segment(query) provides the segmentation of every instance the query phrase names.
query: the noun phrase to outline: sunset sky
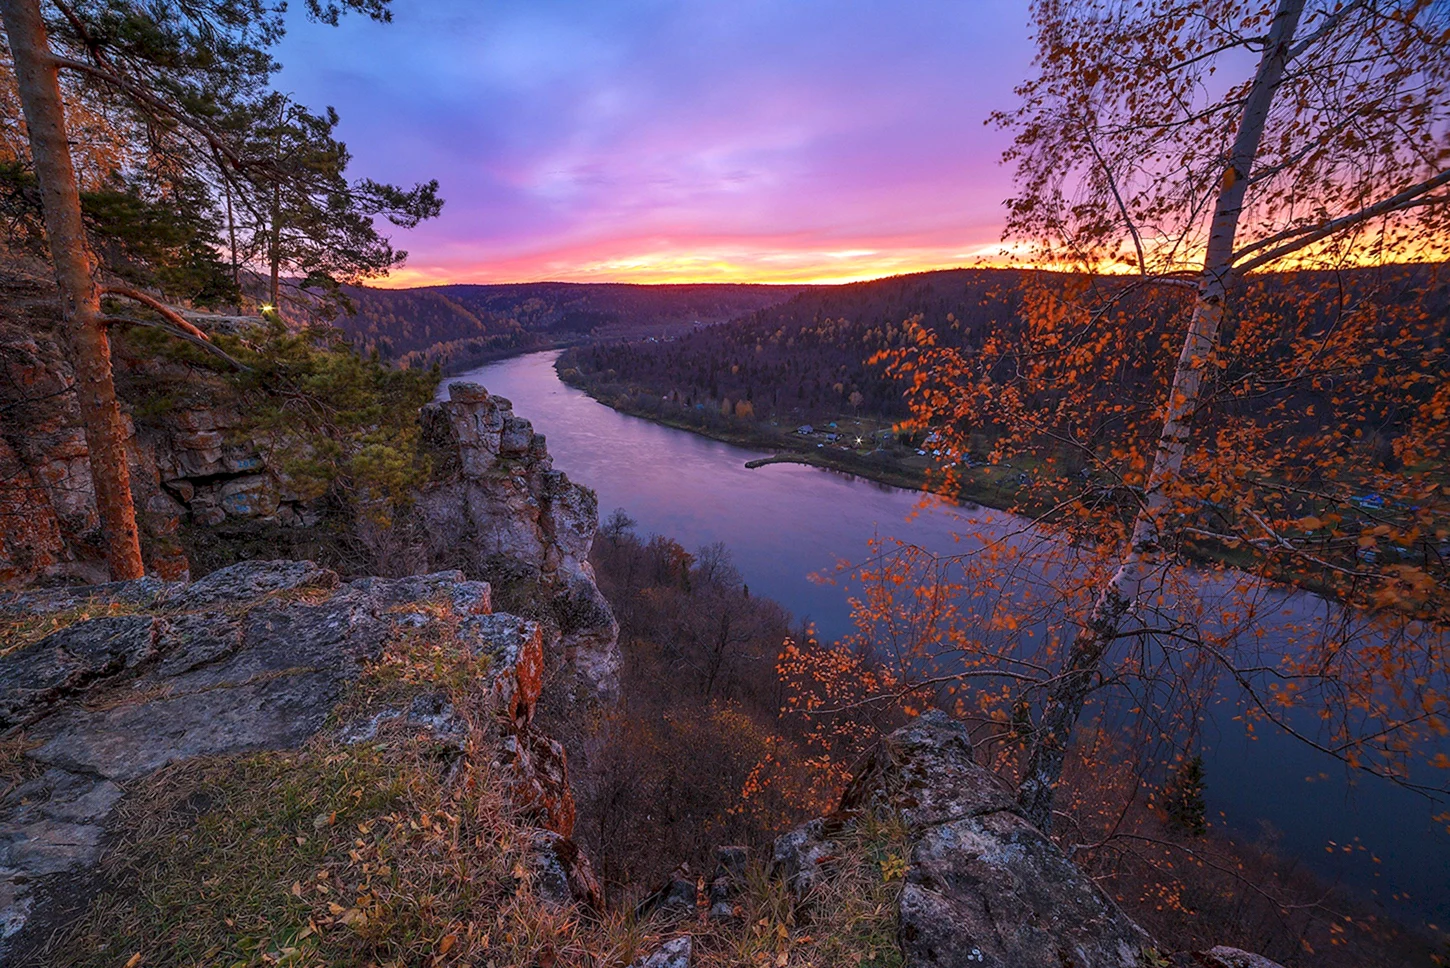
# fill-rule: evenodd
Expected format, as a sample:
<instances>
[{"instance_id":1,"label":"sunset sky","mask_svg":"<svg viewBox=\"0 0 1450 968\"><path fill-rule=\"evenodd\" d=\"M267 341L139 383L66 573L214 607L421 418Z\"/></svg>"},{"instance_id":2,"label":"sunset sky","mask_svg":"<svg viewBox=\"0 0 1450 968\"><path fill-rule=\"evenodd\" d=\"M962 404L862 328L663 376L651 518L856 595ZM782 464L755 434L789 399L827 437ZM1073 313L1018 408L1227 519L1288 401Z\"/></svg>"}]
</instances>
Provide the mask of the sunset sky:
<instances>
[{"instance_id":1,"label":"sunset sky","mask_svg":"<svg viewBox=\"0 0 1450 968\"><path fill-rule=\"evenodd\" d=\"M1010 193L1010 172L997 162L1007 138L984 122L991 110L1013 105L1012 87L1027 75L1031 59L1025 0L914 0L910 3L836 0L400 0L389 26L350 17L337 29L295 19L281 49L281 88L311 107L335 106L342 115L341 133L354 153L354 175L409 183L436 176L447 202L441 218L393 238L411 257L388 285L542 280L617 281L841 281L965 264L998 251L1003 199Z\"/></svg>"}]
</instances>

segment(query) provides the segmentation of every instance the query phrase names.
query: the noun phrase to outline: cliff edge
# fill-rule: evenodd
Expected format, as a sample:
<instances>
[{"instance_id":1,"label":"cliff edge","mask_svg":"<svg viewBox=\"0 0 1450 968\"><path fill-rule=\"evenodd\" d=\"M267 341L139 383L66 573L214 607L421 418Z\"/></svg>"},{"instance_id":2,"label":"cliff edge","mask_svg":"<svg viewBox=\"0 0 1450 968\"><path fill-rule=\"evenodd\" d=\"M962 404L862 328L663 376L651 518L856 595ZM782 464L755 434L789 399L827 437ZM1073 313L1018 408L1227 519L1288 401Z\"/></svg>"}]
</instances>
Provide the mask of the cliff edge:
<instances>
[{"instance_id":1,"label":"cliff edge","mask_svg":"<svg viewBox=\"0 0 1450 968\"><path fill-rule=\"evenodd\" d=\"M493 889L503 894L526 890L556 903L598 903L598 887L571 841L574 813L563 748L531 727L543 683L543 640L538 623L493 610L490 587L455 573L346 582L308 561L239 563L191 583L153 580L19 594L0 599L6 653L0 660L0 724L5 782L0 807L0 957L6 964L123 963L135 952L156 964L195 956L186 937L157 932L157 919L193 917L217 884L231 945L250 943L283 951L304 932L405 917L408 880L425 877L441 898L450 878L427 856L470 834L486 862L462 867L451 889L486 881L501 857L514 856ZM243 894L276 891L254 912ZM381 951L406 937L357 940ZM513 842L491 844L485 834L501 829Z\"/></svg>"}]
</instances>

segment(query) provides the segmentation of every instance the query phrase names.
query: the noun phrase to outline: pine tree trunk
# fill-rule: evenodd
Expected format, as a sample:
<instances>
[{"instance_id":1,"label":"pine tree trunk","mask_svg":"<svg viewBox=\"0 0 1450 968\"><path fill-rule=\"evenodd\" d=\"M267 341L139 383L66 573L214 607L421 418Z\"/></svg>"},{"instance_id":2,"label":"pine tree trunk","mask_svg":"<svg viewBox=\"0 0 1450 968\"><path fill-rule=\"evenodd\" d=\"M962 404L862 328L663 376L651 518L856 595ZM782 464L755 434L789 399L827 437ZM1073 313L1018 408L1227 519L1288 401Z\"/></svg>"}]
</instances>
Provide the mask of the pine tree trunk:
<instances>
[{"instance_id":1,"label":"pine tree trunk","mask_svg":"<svg viewBox=\"0 0 1450 968\"><path fill-rule=\"evenodd\" d=\"M281 180L274 182L270 219L271 223L269 244L270 252L270 279L269 296L273 311L280 316L281 312L280 303L281 220Z\"/></svg>"},{"instance_id":2,"label":"pine tree trunk","mask_svg":"<svg viewBox=\"0 0 1450 968\"><path fill-rule=\"evenodd\" d=\"M1183 464L1193 415L1198 405L1205 367L1216 341L1232 270L1234 241L1251 171L1272 102L1281 81L1306 0L1280 0L1245 106L1216 203L1194 309L1177 364L1152 467L1128 547L1118 569L1101 592L1083 629L1075 636L1065 660L1063 672L1045 702L1023 772L1018 799L1026 817L1044 831L1050 827L1053 803L1070 739L1107 650L1122 632L1124 623L1161 548L1160 524Z\"/></svg>"},{"instance_id":3,"label":"pine tree trunk","mask_svg":"<svg viewBox=\"0 0 1450 968\"><path fill-rule=\"evenodd\" d=\"M127 431L114 389L109 341L101 310L95 261L85 235L77 183L69 148L57 69L51 57L46 29L37 0L0 0L0 11L15 66L18 90L28 129L33 164L41 191L46 229L61 300L67 338L110 575L114 581L138 578L144 574L131 489L126 447Z\"/></svg>"},{"instance_id":4,"label":"pine tree trunk","mask_svg":"<svg viewBox=\"0 0 1450 968\"><path fill-rule=\"evenodd\" d=\"M231 261L233 280L236 293L236 301L235 310L238 315L242 314L240 270L239 266L235 224L233 210L232 192L230 182L224 176L223 181L225 189L226 208Z\"/></svg>"}]
</instances>

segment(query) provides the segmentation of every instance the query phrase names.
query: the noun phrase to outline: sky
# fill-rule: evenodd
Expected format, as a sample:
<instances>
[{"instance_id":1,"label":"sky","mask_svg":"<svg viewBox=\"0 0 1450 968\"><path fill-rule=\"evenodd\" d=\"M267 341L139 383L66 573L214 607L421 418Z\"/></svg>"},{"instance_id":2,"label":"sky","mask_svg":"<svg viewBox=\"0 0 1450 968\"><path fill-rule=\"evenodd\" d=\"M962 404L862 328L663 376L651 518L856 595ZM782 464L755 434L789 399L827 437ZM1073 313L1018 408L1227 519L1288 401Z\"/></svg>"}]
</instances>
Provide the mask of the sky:
<instances>
[{"instance_id":1,"label":"sky","mask_svg":"<svg viewBox=\"0 0 1450 968\"><path fill-rule=\"evenodd\" d=\"M278 87L310 107L336 106L355 175L405 184L437 177L446 202L441 217L410 231L392 230L393 242L411 255L383 285L554 280L648 282L839 282L974 263L997 253L1012 171L999 163L1009 135L985 122L992 111L1014 106L1013 87L1028 75L1032 52L1023 0L397 0L391 25L348 17L335 29L294 17L280 49Z\"/></svg>"}]
</instances>

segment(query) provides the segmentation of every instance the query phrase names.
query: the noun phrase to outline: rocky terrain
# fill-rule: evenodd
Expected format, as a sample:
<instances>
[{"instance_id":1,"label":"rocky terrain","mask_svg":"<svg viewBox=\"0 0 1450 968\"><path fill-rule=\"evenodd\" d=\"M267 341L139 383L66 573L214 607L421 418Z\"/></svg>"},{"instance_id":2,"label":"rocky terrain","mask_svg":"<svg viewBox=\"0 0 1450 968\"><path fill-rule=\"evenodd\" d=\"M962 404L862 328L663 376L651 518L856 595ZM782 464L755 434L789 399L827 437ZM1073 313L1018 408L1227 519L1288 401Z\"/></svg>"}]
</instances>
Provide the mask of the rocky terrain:
<instances>
[{"instance_id":1,"label":"rocky terrain","mask_svg":"<svg viewBox=\"0 0 1450 968\"><path fill-rule=\"evenodd\" d=\"M435 470L416 497L413 517L384 530L353 521L355 543L370 549L367 573L401 576L454 568L493 585L499 597L539 622L568 675L577 674L583 693L610 696L617 690L616 623L594 582L587 556L598 521L594 494L553 468L544 440L505 400L476 387L454 384L450 401L430 405L420 414L424 443ZM244 401L217 376L159 358L134 358L117 355L118 387L130 410L145 410L145 419L134 419L130 444L132 480L149 573L166 580L186 579L192 569L178 536L228 528L263 528L288 540L271 544L304 548L325 510L322 498L293 482L278 451L248 438ZM72 371L51 329L56 314L51 286L16 276L0 277L0 585L11 587L57 580L101 582L105 577L86 446L71 386ZM256 322L245 318L196 316L204 330L236 329Z\"/></svg>"},{"instance_id":2,"label":"rocky terrain","mask_svg":"<svg viewBox=\"0 0 1450 968\"><path fill-rule=\"evenodd\" d=\"M569 843L574 814L563 748L530 728L544 680L544 642L537 623L492 610L490 587L453 572L398 579L366 578L347 583L309 562L243 562L191 583L148 580L10 595L0 602L0 618L8 619L6 655L0 661L0 730L6 741L0 835L0 958L11 964L42 963L52 938L82 911L106 881L95 870L111 841L125 833L116 818L129 793L147 788L150 777L184 763L295 748L319 738L341 745L376 742L388 725L426 736L441 749L460 750L475 734L440 682L423 679L371 696L364 686L394 646L439 639L460 656L475 659L470 691L481 699L492 761L505 779L515 811L538 824L537 874L544 890L561 903L598 901L587 863Z\"/></svg>"},{"instance_id":3,"label":"rocky terrain","mask_svg":"<svg viewBox=\"0 0 1450 968\"><path fill-rule=\"evenodd\" d=\"M0 601L9 650L0 661L0 717L5 785L0 807L0 958L10 965L49 964L74 941L74 925L94 923L116 894L133 897L132 873L107 860L147 834L146 802L195 763L228 769L274 750L328 751L327 761L401 742L426 743L428 769L463 798L480 779L471 763L498 782L527 847L511 870L512 889L561 908L591 910L600 900L588 863L570 841L574 819L565 751L531 724L544 685L545 643L537 623L493 610L491 589L456 572L347 582L306 561L239 563L192 583L155 580L12 594ZM780 836L764 869L808 927L830 925L833 905L848 903L839 882L866 840L895 829L901 870L885 875L895 908L875 915L895 932L900 964L917 968L1154 968L1168 964L1266 968L1273 963L1229 948L1170 958L1045 837L1020 818L1001 779L974 762L965 730L940 713L929 713L886 738L832 813ZM750 860L741 848L722 848L715 873L702 880L680 873L637 912L665 940L634 963L645 968L721 964L722 941L752 923ZM167 817L184 841L191 825L205 825L216 806L192 796L188 810ZM403 666L415 675L389 678L390 658L432 656ZM461 680L439 664L440 649L465 661ZM180 961L154 941L155 964ZM353 910L329 902L345 926ZM302 829L332 824L324 812Z\"/></svg>"}]
</instances>

